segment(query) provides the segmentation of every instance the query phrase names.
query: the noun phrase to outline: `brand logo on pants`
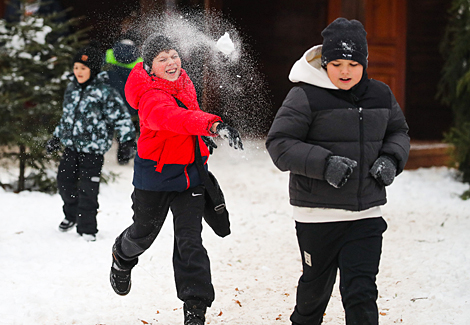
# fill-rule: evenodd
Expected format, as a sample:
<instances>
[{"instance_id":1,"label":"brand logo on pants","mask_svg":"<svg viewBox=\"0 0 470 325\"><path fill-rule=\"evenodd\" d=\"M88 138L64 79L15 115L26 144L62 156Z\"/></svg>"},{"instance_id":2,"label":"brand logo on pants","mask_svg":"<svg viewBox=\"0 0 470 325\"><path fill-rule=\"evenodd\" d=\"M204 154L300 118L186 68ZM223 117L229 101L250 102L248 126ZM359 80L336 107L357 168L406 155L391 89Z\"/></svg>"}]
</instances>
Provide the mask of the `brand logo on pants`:
<instances>
[{"instance_id":1,"label":"brand logo on pants","mask_svg":"<svg viewBox=\"0 0 470 325\"><path fill-rule=\"evenodd\" d=\"M311 256L308 252L304 251L304 256L305 262L307 265L311 267L312 265Z\"/></svg>"}]
</instances>

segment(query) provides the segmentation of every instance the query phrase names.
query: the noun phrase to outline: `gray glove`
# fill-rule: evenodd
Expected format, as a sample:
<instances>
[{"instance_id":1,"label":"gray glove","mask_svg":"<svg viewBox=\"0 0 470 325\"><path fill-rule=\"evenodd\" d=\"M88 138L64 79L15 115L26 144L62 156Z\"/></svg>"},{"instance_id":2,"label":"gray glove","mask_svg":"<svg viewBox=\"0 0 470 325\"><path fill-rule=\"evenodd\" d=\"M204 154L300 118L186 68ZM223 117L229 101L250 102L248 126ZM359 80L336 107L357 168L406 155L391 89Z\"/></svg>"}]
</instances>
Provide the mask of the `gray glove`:
<instances>
[{"instance_id":1,"label":"gray glove","mask_svg":"<svg viewBox=\"0 0 470 325\"><path fill-rule=\"evenodd\" d=\"M354 168L357 166L357 162L348 158L339 156L330 156L327 161L325 169L324 176L325 180L331 185L336 188L339 188L346 184L349 177L352 173Z\"/></svg>"},{"instance_id":2,"label":"gray glove","mask_svg":"<svg viewBox=\"0 0 470 325\"><path fill-rule=\"evenodd\" d=\"M204 143L205 143L209 150L209 153L212 154L214 149L218 148L212 137L206 136L201 136L202 139Z\"/></svg>"},{"instance_id":3,"label":"gray glove","mask_svg":"<svg viewBox=\"0 0 470 325\"><path fill-rule=\"evenodd\" d=\"M397 163L394 157L386 155L382 155L375 161L369 172L377 181L381 186L387 186L391 184L394 180L397 170Z\"/></svg>"},{"instance_id":4,"label":"gray glove","mask_svg":"<svg viewBox=\"0 0 470 325\"><path fill-rule=\"evenodd\" d=\"M224 123L219 123L216 128L217 135L218 134L223 138L228 140L229 141L229 145L235 149L238 149L243 150L243 145L239 132L235 129Z\"/></svg>"}]
</instances>

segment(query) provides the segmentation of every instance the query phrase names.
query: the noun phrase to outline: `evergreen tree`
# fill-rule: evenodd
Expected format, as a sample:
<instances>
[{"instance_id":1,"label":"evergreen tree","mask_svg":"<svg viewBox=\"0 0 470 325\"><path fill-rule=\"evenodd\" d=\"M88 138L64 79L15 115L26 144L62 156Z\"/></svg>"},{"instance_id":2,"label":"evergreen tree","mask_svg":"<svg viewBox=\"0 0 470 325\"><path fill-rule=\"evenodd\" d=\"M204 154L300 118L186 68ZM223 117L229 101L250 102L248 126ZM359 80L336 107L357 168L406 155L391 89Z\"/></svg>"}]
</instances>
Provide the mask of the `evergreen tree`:
<instances>
[{"instance_id":1,"label":"evergreen tree","mask_svg":"<svg viewBox=\"0 0 470 325\"><path fill-rule=\"evenodd\" d=\"M449 12L449 19L441 45L441 52L445 60L439 87L438 95L444 104L449 105L453 112L453 126L448 133L445 134L445 140L454 146L453 156L455 164L461 173L463 182L470 182L470 44L470 0L453 0Z\"/></svg>"},{"instance_id":2,"label":"evergreen tree","mask_svg":"<svg viewBox=\"0 0 470 325\"><path fill-rule=\"evenodd\" d=\"M19 8L18 21L10 22L0 19L0 158L18 162L19 168L18 185L14 190L19 192L25 189L25 174L26 168L32 169L35 183L45 182L45 190L55 191L55 187L47 186L51 181L47 174L47 166L52 157L46 155L44 147L61 115L63 95L68 81L67 76L71 69L72 56L80 46L83 46L87 30L82 29L76 32L71 32L73 26L77 25L78 19L65 20L66 11L43 16L25 14L24 9ZM23 5L27 0L21 0Z\"/></svg>"}]
</instances>

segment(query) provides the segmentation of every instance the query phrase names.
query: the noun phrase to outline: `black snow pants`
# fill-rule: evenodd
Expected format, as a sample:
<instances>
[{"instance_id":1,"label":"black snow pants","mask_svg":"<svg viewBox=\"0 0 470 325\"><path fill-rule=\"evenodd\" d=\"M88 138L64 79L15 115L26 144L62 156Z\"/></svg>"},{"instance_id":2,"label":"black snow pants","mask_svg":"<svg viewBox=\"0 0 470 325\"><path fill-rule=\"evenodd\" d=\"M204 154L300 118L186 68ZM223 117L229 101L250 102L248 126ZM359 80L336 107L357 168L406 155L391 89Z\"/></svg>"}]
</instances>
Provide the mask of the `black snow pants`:
<instances>
[{"instance_id":1,"label":"black snow pants","mask_svg":"<svg viewBox=\"0 0 470 325\"><path fill-rule=\"evenodd\" d=\"M64 203L63 210L66 219L77 223L77 232L81 234L93 234L98 233L96 216L99 205L98 198L100 179L104 158L102 154L96 154L80 153L66 147L60 162L57 177L58 189Z\"/></svg>"},{"instance_id":2,"label":"black snow pants","mask_svg":"<svg viewBox=\"0 0 470 325\"><path fill-rule=\"evenodd\" d=\"M198 186L182 192L163 192L139 190L135 188L132 195L134 216L132 225L123 232L116 240L115 244L116 254L121 265L131 268L137 264L139 255L149 248L159 234L170 208L173 214L174 236L173 261L174 274L178 298L183 301L190 300L198 300L204 302L207 306L211 306L215 295L211 279L210 264L207 252L203 246L201 234L202 230L202 220L205 202L203 186Z\"/></svg>"},{"instance_id":3,"label":"black snow pants","mask_svg":"<svg viewBox=\"0 0 470 325\"><path fill-rule=\"evenodd\" d=\"M376 303L378 293L376 283L382 246L382 235L387 227L385 220L380 217L353 221L321 223L296 223L296 228L300 251L302 256L303 273L299 280L297 291L296 306L291 318L292 323L296 325L317 325L322 323L323 317L333 289L338 269L340 273L340 289L347 325L378 325L378 311Z\"/></svg>"}]
</instances>

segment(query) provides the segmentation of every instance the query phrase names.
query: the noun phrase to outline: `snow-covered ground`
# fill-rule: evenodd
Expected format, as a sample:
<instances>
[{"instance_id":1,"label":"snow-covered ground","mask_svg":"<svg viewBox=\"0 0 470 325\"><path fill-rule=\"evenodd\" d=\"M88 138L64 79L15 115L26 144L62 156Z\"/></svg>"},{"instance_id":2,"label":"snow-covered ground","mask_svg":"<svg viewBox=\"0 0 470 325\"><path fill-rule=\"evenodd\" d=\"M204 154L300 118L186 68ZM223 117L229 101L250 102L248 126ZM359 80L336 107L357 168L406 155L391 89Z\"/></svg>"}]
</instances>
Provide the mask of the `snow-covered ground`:
<instances>
[{"instance_id":1,"label":"snow-covered ground","mask_svg":"<svg viewBox=\"0 0 470 325\"><path fill-rule=\"evenodd\" d=\"M86 242L74 232L62 233L56 228L63 217L60 196L31 192L15 194L0 190L0 325L59 324L109 325L134 324L182 324L182 303L176 298L171 260L173 244L172 223L167 221L160 235L152 246L141 258L132 275L133 283L130 295L123 297L116 295L109 284L110 253L115 237L131 223L132 165L118 166L114 147L106 156L105 170L117 172L122 176L115 182L101 187L98 220L100 231L96 242ZM301 265L287 193L288 174L277 171L265 150L263 141L246 141L246 151L239 153L221 142L210 162L210 168L218 178L224 191L231 216L232 234L224 239L217 237L206 225L202 237L211 259L216 299L207 313L207 324L255 325L287 324L294 305L297 280L301 273ZM389 203L382 209L389 226L384 236L384 247L378 280L380 324L468 324L470 320L470 201L462 201L457 196L469 187L452 179L452 171L445 168L430 168L404 172L388 189ZM324 324L345 324L339 292L336 287L325 316ZM0 179L5 182L9 174L2 169Z\"/></svg>"}]
</instances>

